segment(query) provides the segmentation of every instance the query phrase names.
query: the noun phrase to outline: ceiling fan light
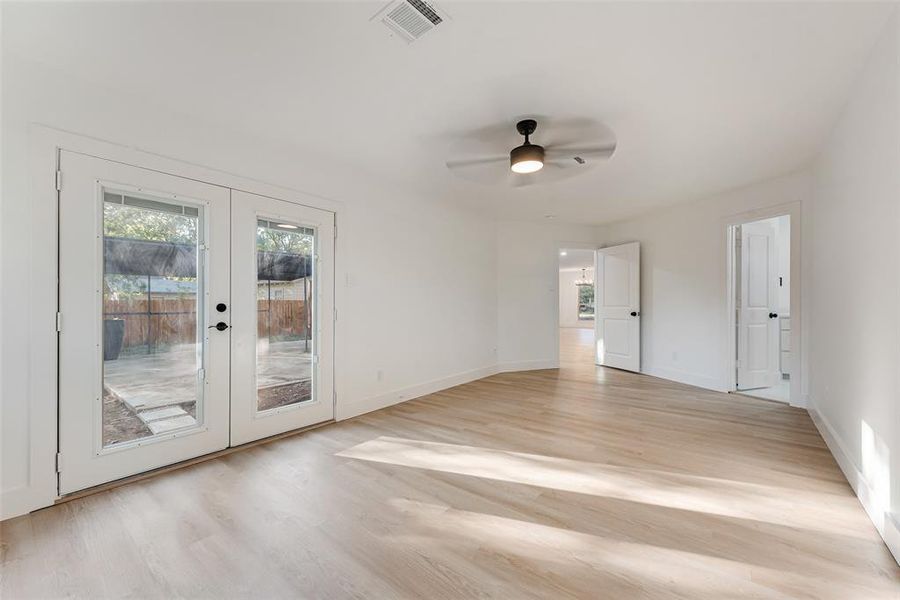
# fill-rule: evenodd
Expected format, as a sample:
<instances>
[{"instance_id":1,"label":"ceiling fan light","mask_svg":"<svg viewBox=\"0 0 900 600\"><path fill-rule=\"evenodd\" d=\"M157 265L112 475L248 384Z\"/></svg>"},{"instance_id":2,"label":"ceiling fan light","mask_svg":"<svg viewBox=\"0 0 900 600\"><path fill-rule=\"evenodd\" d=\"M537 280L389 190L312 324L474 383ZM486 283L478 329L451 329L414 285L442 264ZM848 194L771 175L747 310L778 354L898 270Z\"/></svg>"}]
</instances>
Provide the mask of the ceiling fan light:
<instances>
[{"instance_id":1,"label":"ceiling fan light","mask_svg":"<svg viewBox=\"0 0 900 600\"><path fill-rule=\"evenodd\" d=\"M544 155L544 148L541 146L527 143L513 149L510 153L510 165L513 172L522 174L535 172L539 170L543 167Z\"/></svg>"}]
</instances>

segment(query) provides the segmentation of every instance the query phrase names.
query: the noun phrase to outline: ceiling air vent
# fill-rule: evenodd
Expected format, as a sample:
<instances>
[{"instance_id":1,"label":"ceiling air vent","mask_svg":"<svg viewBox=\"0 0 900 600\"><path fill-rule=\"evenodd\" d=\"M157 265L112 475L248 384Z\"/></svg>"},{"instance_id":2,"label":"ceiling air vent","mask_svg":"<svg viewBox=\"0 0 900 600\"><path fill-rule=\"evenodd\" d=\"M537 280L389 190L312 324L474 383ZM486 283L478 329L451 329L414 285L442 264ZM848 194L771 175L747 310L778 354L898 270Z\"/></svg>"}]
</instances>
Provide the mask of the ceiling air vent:
<instances>
[{"instance_id":1,"label":"ceiling air vent","mask_svg":"<svg viewBox=\"0 0 900 600\"><path fill-rule=\"evenodd\" d=\"M377 18L406 42L410 43L418 39L441 23L444 19L433 6L421 0L398 0L392 2L376 14L373 20Z\"/></svg>"}]
</instances>

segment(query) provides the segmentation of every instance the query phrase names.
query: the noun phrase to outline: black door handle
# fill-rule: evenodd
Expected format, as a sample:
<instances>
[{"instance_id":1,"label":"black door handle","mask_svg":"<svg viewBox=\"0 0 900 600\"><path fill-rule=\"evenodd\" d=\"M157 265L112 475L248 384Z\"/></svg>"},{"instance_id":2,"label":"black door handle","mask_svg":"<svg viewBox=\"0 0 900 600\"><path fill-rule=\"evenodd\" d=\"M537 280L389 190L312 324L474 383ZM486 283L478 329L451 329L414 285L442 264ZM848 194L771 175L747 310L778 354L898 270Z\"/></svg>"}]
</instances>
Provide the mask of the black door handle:
<instances>
[{"instance_id":1,"label":"black door handle","mask_svg":"<svg viewBox=\"0 0 900 600\"><path fill-rule=\"evenodd\" d=\"M231 327L224 322L219 322L215 325L212 325L207 328L214 328L218 330L219 331L223 331Z\"/></svg>"},{"instance_id":2,"label":"black door handle","mask_svg":"<svg viewBox=\"0 0 900 600\"><path fill-rule=\"evenodd\" d=\"M770 317L768 318L777 318L778 316L778 314L773 312L770 312L768 316Z\"/></svg>"},{"instance_id":3,"label":"black door handle","mask_svg":"<svg viewBox=\"0 0 900 600\"><path fill-rule=\"evenodd\" d=\"M633 311L629 314L634 317L635 317L639 315L639 313L635 311Z\"/></svg>"}]
</instances>

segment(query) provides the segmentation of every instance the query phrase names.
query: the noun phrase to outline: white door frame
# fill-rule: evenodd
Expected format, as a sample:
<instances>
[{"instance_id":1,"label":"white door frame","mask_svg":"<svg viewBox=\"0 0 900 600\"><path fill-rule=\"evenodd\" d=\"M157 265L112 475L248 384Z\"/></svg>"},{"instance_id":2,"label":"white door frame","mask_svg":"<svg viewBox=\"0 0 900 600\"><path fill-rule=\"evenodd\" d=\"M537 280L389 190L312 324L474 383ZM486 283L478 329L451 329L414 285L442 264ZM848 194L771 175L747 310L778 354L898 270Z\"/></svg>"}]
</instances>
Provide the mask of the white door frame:
<instances>
[{"instance_id":1,"label":"white door frame","mask_svg":"<svg viewBox=\"0 0 900 600\"><path fill-rule=\"evenodd\" d=\"M791 349L792 370L790 381L790 406L805 407L806 403L804 394L806 375L805 363L803 359L802 332L802 293L804 286L801 251L802 247L802 203L798 201L739 213L727 217L722 221L726 243L726 298L725 333L724 348L727 357L724 363L725 372L722 380L726 382L728 392L735 392L737 387L737 359L735 351L737 340L737 321L735 296L737 271L734 267L735 255L735 227L745 223L781 216L790 216L790 270L791 284L790 289Z\"/></svg>"},{"instance_id":2,"label":"white door frame","mask_svg":"<svg viewBox=\"0 0 900 600\"><path fill-rule=\"evenodd\" d=\"M58 262L58 207L57 174L60 149L67 150L219 186L248 192L334 212L337 224L345 213L345 203L295 189L266 183L209 167L190 163L123 145L33 123L29 129L29 196L21 201L31 202L32 219L31 244L29 251L31 276L29 286L24 292L29 295L31 311L28 328L31 345L30 355L29 402L27 406L28 473L21 485L4 491L0 500L1 520L53 504L59 498L56 465L58 446L58 342L55 324L58 307L57 284ZM335 395L342 398L343 384L338 376L344 344L344 329L339 321L335 323ZM346 241L339 235L335 241L335 282L346 281L345 253ZM344 287L335 283L334 295L336 308L344 302Z\"/></svg>"}]
</instances>

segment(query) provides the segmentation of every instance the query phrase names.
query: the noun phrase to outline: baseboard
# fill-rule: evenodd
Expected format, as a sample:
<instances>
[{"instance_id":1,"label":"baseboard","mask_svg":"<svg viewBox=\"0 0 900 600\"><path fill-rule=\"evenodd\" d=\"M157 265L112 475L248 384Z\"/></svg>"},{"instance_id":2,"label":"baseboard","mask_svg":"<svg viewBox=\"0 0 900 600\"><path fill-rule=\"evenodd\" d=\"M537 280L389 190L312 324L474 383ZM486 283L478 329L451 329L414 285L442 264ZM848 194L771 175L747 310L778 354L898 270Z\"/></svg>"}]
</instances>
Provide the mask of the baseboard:
<instances>
[{"instance_id":1,"label":"baseboard","mask_svg":"<svg viewBox=\"0 0 900 600\"><path fill-rule=\"evenodd\" d=\"M550 369L559 369L559 360L532 360L530 361L521 361L501 362L496 367L496 372L511 372L535 370Z\"/></svg>"},{"instance_id":2,"label":"baseboard","mask_svg":"<svg viewBox=\"0 0 900 600\"><path fill-rule=\"evenodd\" d=\"M394 405L500 373L559 368L559 361L547 360L534 360L530 361L521 361L505 362L460 373L352 402L344 403L338 402L336 420L343 420Z\"/></svg>"},{"instance_id":3,"label":"baseboard","mask_svg":"<svg viewBox=\"0 0 900 600\"><path fill-rule=\"evenodd\" d=\"M807 399L807 409L814 423L848 482L896 561L900 564L900 524L897 516L874 503L875 493L859 468L855 463L835 430L824 416L819 412L814 404Z\"/></svg>"},{"instance_id":4,"label":"baseboard","mask_svg":"<svg viewBox=\"0 0 900 600\"><path fill-rule=\"evenodd\" d=\"M892 512L885 515L885 530L882 536L888 548L899 565L900 563L900 520L900 516Z\"/></svg>"},{"instance_id":5,"label":"baseboard","mask_svg":"<svg viewBox=\"0 0 900 600\"><path fill-rule=\"evenodd\" d=\"M336 411L336 420L342 420L377 410L473 381L496 374L499 370L493 365L456 374L355 401L346 403L337 402Z\"/></svg>"},{"instance_id":6,"label":"baseboard","mask_svg":"<svg viewBox=\"0 0 900 600\"><path fill-rule=\"evenodd\" d=\"M665 367L651 367L642 367L641 373L705 389L722 392L727 392L727 388L716 378Z\"/></svg>"}]
</instances>

